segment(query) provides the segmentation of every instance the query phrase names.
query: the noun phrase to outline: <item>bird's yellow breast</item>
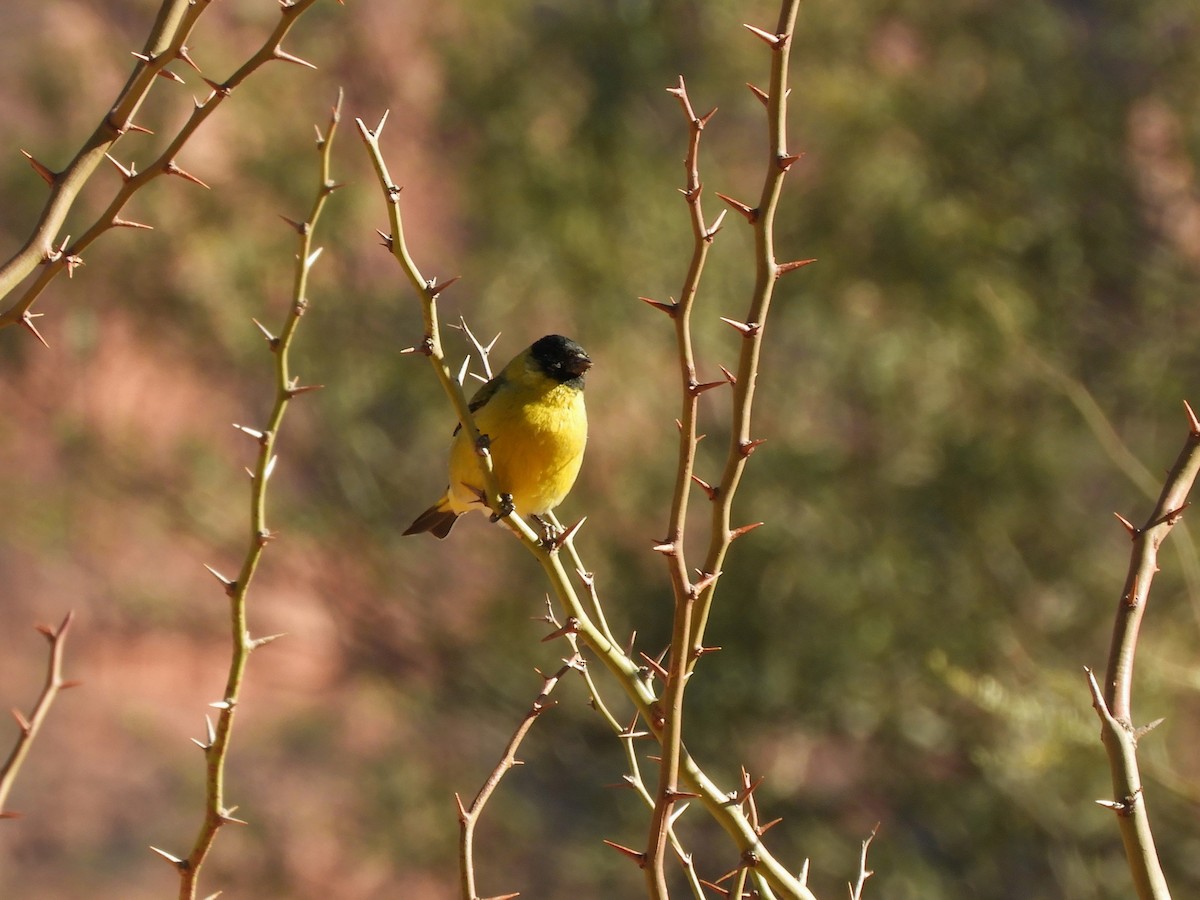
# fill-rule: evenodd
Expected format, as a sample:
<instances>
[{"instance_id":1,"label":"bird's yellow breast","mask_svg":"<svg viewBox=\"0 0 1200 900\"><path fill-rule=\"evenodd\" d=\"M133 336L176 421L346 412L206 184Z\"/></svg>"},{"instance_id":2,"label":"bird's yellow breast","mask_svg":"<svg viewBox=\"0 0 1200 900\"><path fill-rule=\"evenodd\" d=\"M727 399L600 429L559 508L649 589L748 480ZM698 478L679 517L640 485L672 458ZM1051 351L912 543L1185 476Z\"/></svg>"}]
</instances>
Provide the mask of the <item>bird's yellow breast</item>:
<instances>
[{"instance_id":1,"label":"bird's yellow breast","mask_svg":"<svg viewBox=\"0 0 1200 900\"><path fill-rule=\"evenodd\" d=\"M579 472L586 443L587 423L582 391L531 372L504 373L512 378L500 388L473 414L478 429L489 438L489 447L500 490L511 495L517 512L522 515L542 514L556 507L570 491ZM451 449L449 499L455 513L480 508L478 494L482 484L477 455L465 431L458 431Z\"/></svg>"}]
</instances>

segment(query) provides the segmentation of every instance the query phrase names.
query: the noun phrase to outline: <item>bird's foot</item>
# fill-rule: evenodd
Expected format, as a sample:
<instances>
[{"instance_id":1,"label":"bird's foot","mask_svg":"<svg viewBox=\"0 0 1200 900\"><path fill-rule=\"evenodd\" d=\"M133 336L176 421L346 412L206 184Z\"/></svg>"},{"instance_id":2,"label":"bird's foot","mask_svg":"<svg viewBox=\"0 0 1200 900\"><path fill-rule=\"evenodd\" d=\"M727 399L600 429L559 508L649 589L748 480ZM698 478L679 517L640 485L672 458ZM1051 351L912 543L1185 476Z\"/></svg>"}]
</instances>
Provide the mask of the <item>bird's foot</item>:
<instances>
[{"instance_id":1,"label":"bird's foot","mask_svg":"<svg viewBox=\"0 0 1200 900\"><path fill-rule=\"evenodd\" d=\"M512 495L506 493L499 496L499 506L493 513L491 517L491 522L496 522L512 514L515 510Z\"/></svg>"},{"instance_id":2,"label":"bird's foot","mask_svg":"<svg viewBox=\"0 0 1200 900\"><path fill-rule=\"evenodd\" d=\"M542 545L549 550L557 547L560 531L555 525L535 514L529 517L542 529Z\"/></svg>"}]
</instances>

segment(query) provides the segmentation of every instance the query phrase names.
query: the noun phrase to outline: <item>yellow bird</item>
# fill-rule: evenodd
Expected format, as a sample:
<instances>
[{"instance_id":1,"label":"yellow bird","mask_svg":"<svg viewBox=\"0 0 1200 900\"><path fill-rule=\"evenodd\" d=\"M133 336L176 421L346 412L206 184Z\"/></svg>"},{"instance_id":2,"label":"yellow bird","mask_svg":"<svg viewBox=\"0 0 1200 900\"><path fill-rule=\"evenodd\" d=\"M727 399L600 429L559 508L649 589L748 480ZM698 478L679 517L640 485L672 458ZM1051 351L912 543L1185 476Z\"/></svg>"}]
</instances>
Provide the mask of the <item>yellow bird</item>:
<instances>
[{"instance_id":1,"label":"yellow bird","mask_svg":"<svg viewBox=\"0 0 1200 900\"><path fill-rule=\"evenodd\" d=\"M587 437L587 421L583 395L584 375L593 362L576 342L560 335L548 335L538 340L508 363L500 373L480 387L469 403L478 430L486 436L499 488L520 515L537 517L559 506L574 484L581 465ZM403 534L429 532L444 539L459 516L472 510L489 511L483 500L482 478L476 448L461 426L455 430L449 458L449 486L442 498L419 516Z\"/></svg>"}]
</instances>

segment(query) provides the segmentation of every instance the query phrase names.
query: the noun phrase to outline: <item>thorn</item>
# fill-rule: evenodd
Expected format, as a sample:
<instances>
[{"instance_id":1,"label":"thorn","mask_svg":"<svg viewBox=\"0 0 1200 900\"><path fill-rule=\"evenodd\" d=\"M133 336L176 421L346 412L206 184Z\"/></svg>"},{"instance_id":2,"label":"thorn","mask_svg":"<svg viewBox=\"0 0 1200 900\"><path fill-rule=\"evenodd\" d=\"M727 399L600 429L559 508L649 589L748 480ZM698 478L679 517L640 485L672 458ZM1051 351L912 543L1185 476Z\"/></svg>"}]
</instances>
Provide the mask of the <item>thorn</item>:
<instances>
[{"instance_id":1,"label":"thorn","mask_svg":"<svg viewBox=\"0 0 1200 900\"><path fill-rule=\"evenodd\" d=\"M1200 436L1200 421L1195 413L1189 403L1185 399L1184 406L1189 422L1190 433L1194 436Z\"/></svg>"},{"instance_id":2,"label":"thorn","mask_svg":"<svg viewBox=\"0 0 1200 900\"><path fill-rule=\"evenodd\" d=\"M149 849L170 863L181 871L186 871L189 866L187 860L176 856L166 851L156 847L152 846Z\"/></svg>"},{"instance_id":3,"label":"thorn","mask_svg":"<svg viewBox=\"0 0 1200 900\"><path fill-rule=\"evenodd\" d=\"M690 478L694 482L704 491L710 501L715 501L720 493L719 487L714 487L693 473Z\"/></svg>"},{"instance_id":4,"label":"thorn","mask_svg":"<svg viewBox=\"0 0 1200 900\"><path fill-rule=\"evenodd\" d=\"M258 441L262 443L266 437L266 433L237 423L233 423L233 427Z\"/></svg>"},{"instance_id":5,"label":"thorn","mask_svg":"<svg viewBox=\"0 0 1200 900\"><path fill-rule=\"evenodd\" d=\"M137 174L135 164L131 162L129 169L123 166L110 154L106 153L105 156L120 173L124 181L129 181Z\"/></svg>"},{"instance_id":6,"label":"thorn","mask_svg":"<svg viewBox=\"0 0 1200 900\"><path fill-rule=\"evenodd\" d=\"M390 113L390 109L385 109L373 133L373 136L378 137L381 133L384 127Z\"/></svg>"},{"instance_id":7,"label":"thorn","mask_svg":"<svg viewBox=\"0 0 1200 900\"><path fill-rule=\"evenodd\" d=\"M216 742L216 732L215 727L210 716L206 714L205 716L206 728L206 738L210 745Z\"/></svg>"},{"instance_id":8,"label":"thorn","mask_svg":"<svg viewBox=\"0 0 1200 900\"><path fill-rule=\"evenodd\" d=\"M759 214L758 210L717 191L716 196L722 200L735 210L745 217L749 224L753 224L757 221Z\"/></svg>"},{"instance_id":9,"label":"thorn","mask_svg":"<svg viewBox=\"0 0 1200 900\"><path fill-rule=\"evenodd\" d=\"M186 83L183 78L179 76L165 67L158 70L156 73L159 77L162 77L180 84L184 84Z\"/></svg>"},{"instance_id":10,"label":"thorn","mask_svg":"<svg viewBox=\"0 0 1200 900\"><path fill-rule=\"evenodd\" d=\"M579 620L572 616L567 618L564 625L544 637L541 642L545 643L563 636L577 634L579 626Z\"/></svg>"},{"instance_id":11,"label":"thorn","mask_svg":"<svg viewBox=\"0 0 1200 900\"><path fill-rule=\"evenodd\" d=\"M804 153L792 155L782 155L778 157L776 161L781 171L787 172L793 164L803 158Z\"/></svg>"},{"instance_id":12,"label":"thorn","mask_svg":"<svg viewBox=\"0 0 1200 900\"><path fill-rule=\"evenodd\" d=\"M765 443L765 439L758 439L749 441L740 441L738 445L739 451L744 458L748 457L761 445Z\"/></svg>"},{"instance_id":13,"label":"thorn","mask_svg":"<svg viewBox=\"0 0 1200 900\"><path fill-rule=\"evenodd\" d=\"M707 881L703 879L699 879L699 883L704 887L709 889L719 894L724 897L729 897L730 891L712 882Z\"/></svg>"},{"instance_id":14,"label":"thorn","mask_svg":"<svg viewBox=\"0 0 1200 900\"><path fill-rule=\"evenodd\" d=\"M462 275L457 275L438 283L429 282L426 286L426 290L427 294L431 299L439 297L442 292L460 279Z\"/></svg>"},{"instance_id":15,"label":"thorn","mask_svg":"<svg viewBox=\"0 0 1200 900\"><path fill-rule=\"evenodd\" d=\"M636 725L641 713L635 712L629 724L619 735L622 739L634 739L651 735L649 731L640 731L636 730Z\"/></svg>"},{"instance_id":16,"label":"thorn","mask_svg":"<svg viewBox=\"0 0 1200 900\"><path fill-rule=\"evenodd\" d=\"M199 74L203 74L199 66L194 61L190 55L187 45L181 45L176 52L176 57L186 64Z\"/></svg>"},{"instance_id":17,"label":"thorn","mask_svg":"<svg viewBox=\"0 0 1200 900\"><path fill-rule=\"evenodd\" d=\"M711 118L715 115L718 110L718 107L713 107L709 112L697 118L694 123L697 130L702 130Z\"/></svg>"},{"instance_id":18,"label":"thorn","mask_svg":"<svg viewBox=\"0 0 1200 900\"><path fill-rule=\"evenodd\" d=\"M720 320L741 332L743 336L748 338L757 335L762 327L757 323L745 323L725 317L720 317Z\"/></svg>"},{"instance_id":19,"label":"thorn","mask_svg":"<svg viewBox=\"0 0 1200 900\"><path fill-rule=\"evenodd\" d=\"M134 221L124 219L118 216L114 216L110 222L110 227L120 227L136 229L153 230L154 226Z\"/></svg>"},{"instance_id":20,"label":"thorn","mask_svg":"<svg viewBox=\"0 0 1200 900\"><path fill-rule=\"evenodd\" d=\"M298 65L314 70L318 69L316 65L301 58L287 52L278 47L276 47L273 53L273 57L278 60Z\"/></svg>"},{"instance_id":21,"label":"thorn","mask_svg":"<svg viewBox=\"0 0 1200 900\"><path fill-rule=\"evenodd\" d=\"M765 833L783 820L781 816L755 828L756 833L761 837Z\"/></svg>"},{"instance_id":22,"label":"thorn","mask_svg":"<svg viewBox=\"0 0 1200 900\"><path fill-rule=\"evenodd\" d=\"M604 838L603 843L623 854L637 863L640 868L644 868L646 860L644 853L632 849L608 840Z\"/></svg>"},{"instance_id":23,"label":"thorn","mask_svg":"<svg viewBox=\"0 0 1200 900\"><path fill-rule=\"evenodd\" d=\"M309 224L298 222L284 215L280 214L279 217L294 229L298 234L303 235L307 234L309 230Z\"/></svg>"},{"instance_id":24,"label":"thorn","mask_svg":"<svg viewBox=\"0 0 1200 900\"><path fill-rule=\"evenodd\" d=\"M237 807L234 807L219 814L218 818L222 824L227 824L248 825L249 823L244 820L235 817L231 814L236 811Z\"/></svg>"},{"instance_id":25,"label":"thorn","mask_svg":"<svg viewBox=\"0 0 1200 900\"><path fill-rule=\"evenodd\" d=\"M766 523L760 521L754 523L748 524L732 530L727 534L730 541L734 540Z\"/></svg>"},{"instance_id":26,"label":"thorn","mask_svg":"<svg viewBox=\"0 0 1200 900\"><path fill-rule=\"evenodd\" d=\"M1130 535L1131 539L1135 539L1140 534L1140 530L1128 520L1118 513L1114 512L1113 514Z\"/></svg>"},{"instance_id":27,"label":"thorn","mask_svg":"<svg viewBox=\"0 0 1200 900\"><path fill-rule=\"evenodd\" d=\"M644 652L639 651L639 655L650 669L661 678L666 681L668 677L668 672L658 661L649 656Z\"/></svg>"},{"instance_id":28,"label":"thorn","mask_svg":"<svg viewBox=\"0 0 1200 900\"><path fill-rule=\"evenodd\" d=\"M723 366L719 366L726 380L732 385L737 385L737 380L736 376Z\"/></svg>"},{"instance_id":29,"label":"thorn","mask_svg":"<svg viewBox=\"0 0 1200 900\"><path fill-rule=\"evenodd\" d=\"M690 806L690 804L685 802L680 804L668 817L668 825L673 827ZM680 860L685 865L689 864L690 860L686 857ZM676 792L677 795L682 796L685 792ZM695 794L687 794L687 796L700 796Z\"/></svg>"},{"instance_id":30,"label":"thorn","mask_svg":"<svg viewBox=\"0 0 1200 900\"><path fill-rule=\"evenodd\" d=\"M749 774L743 768L743 788L737 794L735 799L738 804L744 803L764 781L764 777L761 776L751 784Z\"/></svg>"},{"instance_id":31,"label":"thorn","mask_svg":"<svg viewBox=\"0 0 1200 900\"><path fill-rule=\"evenodd\" d=\"M44 316L40 313L32 313L27 310L22 314L21 325L35 337L45 348L49 349L49 345L38 329L33 323L33 319Z\"/></svg>"},{"instance_id":32,"label":"thorn","mask_svg":"<svg viewBox=\"0 0 1200 900\"><path fill-rule=\"evenodd\" d=\"M270 346L271 351L276 350L279 344L279 339L275 336L258 320L252 317L251 320L260 331Z\"/></svg>"},{"instance_id":33,"label":"thorn","mask_svg":"<svg viewBox=\"0 0 1200 900\"><path fill-rule=\"evenodd\" d=\"M267 635L264 637L256 637L250 644L250 649L256 650L260 647L264 647L273 641L277 641L289 633L286 631L279 631L272 635Z\"/></svg>"},{"instance_id":34,"label":"thorn","mask_svg":"<svg viewBox=\"0 0 1200 900\"><path fill-rule=\"evenodd\" d=\"M166 174L176 176L209 190L209 185L200 179L184 170L180 167L172 160L166 164L164 170Z\"/></svg>"},{"instance_id":35,"label":"thorn","mask_svg":"<svg viewBox=\"0 0 1200 900\"><path fill-rule=\"evenodd\" d=\"M1155 729L1165 721L1165 717L1161 717L1134 731L1134 739L1135 743Z\"/></svg>"},{"instance_id":36,"label":"thorn","mask_svg":"<svg viewBox=\"0 0 1200 900\"><path fill-rule=\"evenodd\" d=\"M767 93L751 83L747 82L746 85L754 95L765 107L768 103L769 97Z\"/></svg>"},{"instance_id":37,"label":"thorn","mask_svg":"<svg viewBox=\"0 0 1200 900\"><path fill-rule=\"evenodd\" d=\"M21 818L23 814L19 812L11 811L6 811L4 812L0 812L0 820L5 819L14 819Z\"/></svg>"},{"instance_id":38,"label":"thorn","mask_svg":"<svg viewBox=\"0 0 1200 900\"><path fill-rule=\"evenodd\" d=\"M762 40L770 46L772 50L780 50L787 40L787 34L774 34L755 27L748 24L743 24L743 27Z\"/></svg>"},{"instance_id":39,"label":"thorn","mask_svg":"<svg viewBox=\"0 0 1200 900\"><path fill-rule=\"evenodd\" d=\"M675 543L664 539L664 540L652 546L652 550L669 557L673 557L677 555L677 549Z\"/></svg>"},{"instance_id":40,"label":"thorn","mask_svg":"<svg viewBox=\"0 0 1200 900\"><path fill-rule=\"evenodd\" d=\"M10 709L11 715L16 721L21 731L24 735L28 735L32 727L30 722L20 710L15 707Z\"/></svg>"},{"instance_id":41,"label":"thorn","mask_svg":"<svg viewBox=\"0 0 1200 900\"><path fill-rule=\"evenodd\" d=\"M665 303L657 301L647 297L639 296L638 299L652 307L661 311L667 314L673 318L677 315L678 308L678 304L674 302Z\"/></svg>"},{"instance_id":42,"label":"thorn","mask_svg":"<svg viewBox=\"0 0 1200 900\"><path fill-rule=\"evenodd\" d=\"M568 527L561 533L552 539L552 549L557 550L559 549L578 532L587 519L585 515L572 525Z\"/></svg>"},{"instance_id":43,"label":"thorn","mask_svg":"<svg viewBox=\"0 0 1200 900\"><path fill-rule=\"evenodd\" d=\"M58 175L36 159L29 153L22 149L20 152L25 156L34 170L48 185L53 186L56 182Z\"/></svg>"},{"instance_id":44,"label":"thorn","mask_svg":"<svg viewBox=\"0 0 1200 900\"><path fill-rule=\"evenodd\" d=\"M224 711L232 710L235 704L228 700L220 700L207 704L211 708L218 709Z\"/></svg>"},{"instance_id":45,"label":"thorn","mask_svg":"<svg viewBox=\"0 0 1200 900\"><path fill-rule=\"evenodd\" d=\"M622 776L622 781L618 783L610 783L603 786L612 789L631 789L636 790L636 780L630 775L627 774Z\"/></svg>"},{"instance_id":46,"label":"thorn","mask_svg":"<svg viewBox=\"0 0 1200 900\"><path fill-rule=\"evenodd\" d=\"M721 646L703 647L704 646L698 648L694 651L697 658L709 653L717 652L723 649Z\"/></svg>"},{"instance_id":47,"label":"thorn","mask_svg":"<svg viewBox=\"0 0 1200 900\"><path fill-rule=\"evenodd\" d=\"M697 570L697 573L701 576L699 580L692 585L691 590L694 595L699 595L721 576L720 570L714 573L707 573Z\"/></svg>"},{"instance_id":48,"label":"thorn","mask_svg":"<svg viewBox=\"0 0 1200 900\"><path fill-rule=\"evenodd\" d=\"M693 792L667 789L664 793L665 797L669 802L674 803L680 800L700 798L703 795Z\"/></svg>"},{"instance_id":49,"label":"thorn","mask_svg":"<svg viewBox=\"0 0 1200 900\"><path fill-rule=\"evenodd\" d=\"M153 130L131 122L129 122L125 127L125 131L132 131L149 135L154 135L155 133Z\"/></svg>"},{"instance_id":50,"label":"thorn","mask_svg":"<svg viewBox=\"0 0 1200 900\"><path fill-rule=\"evenodd\" d=\"M83 259L80 256L72 254L65 257L64 265L66 266L67 274L69 279L73 277L73 273L75 269L84 265Z\"/></svg>"},{"instance_id":51,"label":"thorn","mask_svg":"<svg viewBox=\"0 0 1200 900\"><path fill-rule=\"evenodd\" d=\"M713 224L703 235L703 239L707 242L711 243L721 228L728 210L722 210Z\"/></svg>"},{"instance_id":52,"label":"thorn","mask_svg":"<svg viewBox=\"0 0 1200 900\"><path fill-rule=\"evenodd\" d=\"M237 582L227 578L214 568L206 564L203 564L205 569L209 571L217 580L221 582L225 589L225 593L229 596L233 596L237 591Z\"/></svg>"},{"instance_id":53,"label":"thorn","mask_svg":"<svg viewBox=\"0 0 1200 900\"><path fill-rule=\"evenodd\" d=\"M814 258L803 259L777 265L775 271L775 277L778 278L797 269L807 266L818 261Z\"/></svg>"},{"instance_id":54,"label":"thorn","mask_svg":"<svg viewBox=\"0 0 1200 900\"><path fill-rule=\"evenodd\" d=\"M689 386L688 391L691 396L697 396L709 390L720 387L726 386L728 382L724 380L716 381L704 383L694 383Z\"/></svg>"},{"instance_id":55,"label":"thorn","mask_svg":"<svg viewBox=\"0 0 1200 900\"><path fill-rule=\"evenodd\" d=\"M59 638L67 632L73 622L74 616L74 610L70 610L64 617L58 628L54 633L54 638Z\"/></svg>"},{"instance_id":56,"label":"thorn","mask_svg":"<svg viewBox=\"0 0 1200 900\"><path fill-rule=\"evenodd\" d=\"M190 738L191 741L203 751L207 752L211 748L211 744L206 743L198 739L194 738Z\"/></svg>"},{"instance_id":57,"label":"thorn","mask_svg":"<svg viewBox=\"0 0 1200 900\"><path fill-rule=\"evenodd\" d=\"M1124 814L1127 812L1127 808L1126 804L1118 801L1104 800L1096 800L1095 803L1105 808L1110 809L1119 814Z\"/></svg>"},{"instance_id":58,"label":"thorn","mask_svg":"<svg viewBox=\"0 0 1200 900\"><path fill-rule=\"evenodd\" d=\"M325 387L323 384L303 385L299 385L292 383L287 389L288 397L294 397L306 393L323 389Z\"/></svg>"}]
</instances>

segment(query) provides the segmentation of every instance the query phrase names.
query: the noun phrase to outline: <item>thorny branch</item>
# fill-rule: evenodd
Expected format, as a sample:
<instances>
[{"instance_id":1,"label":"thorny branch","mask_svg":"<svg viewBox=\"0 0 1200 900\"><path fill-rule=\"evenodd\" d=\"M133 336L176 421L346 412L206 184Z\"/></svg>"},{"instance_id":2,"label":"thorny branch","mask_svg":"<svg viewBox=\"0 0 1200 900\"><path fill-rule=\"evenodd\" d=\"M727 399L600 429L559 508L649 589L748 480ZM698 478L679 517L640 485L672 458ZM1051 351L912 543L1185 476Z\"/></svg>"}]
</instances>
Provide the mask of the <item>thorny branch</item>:
<instances>
[{"instance_id":1,"label":"thorny branch","mask_svg":"<svg viewBox=\"0 0 1200 900\"><path fill-rule=\"evenodd\" d=\"M266 523L266 487L276 464L276 441L289 404L294 397L318 389L320 385L303 385L289 371L289 353L292 340L309 303L307 293L308 277L322 250L313 248L313 234L328 197L339 187L329 175L332 144L340 118L341 102L340 94L324 135L318 130L317 146L320 161L318 182L312 207L304 223L284 219L299 235L291 305L278 337L254 320L274 358L275 401L266 425L262 428L234 425L258 445L251 475L249 544L236 580L227 578L211 567L206 567L218 579L229 599L232 652L223 698L209 705L217 711L216 723L206 716L206 737L195 742L204 753L207 772L203 822L189 854L181 858L157 848L151 848L175 867L180 875L180 900L195 898L199 874L220 829L227 824L244 824L225 801L225 770L237 707L250 654L281 635L252 638L248 627L247 600L250 585L267 544L276 537Z\"/></svg>"},{"instance_id":2,"label":"thorny branch","mask_svg":"<svg viewBox=\"0 0 1200 900\"><path fill-rule=\"evenodd\" d=\"M14 707L12 713L20 729L20 733L8 757L0 769L0 818L15 818L20 814L4 810L8 797L16 778L41 727L52 705L60 691L76 686L81 682L74 680L64 680L62 673L63 660L67 633L73 620L73 612L68 612L57 629L43 625L36 628L50 643L45 681L33 708L27 717Z\"/></svg>"},{"instance_id":3,"label":"thorny branch","mask_svg":"<svg viewBox=\"0 0 1200 900\"><path fill-rule=\"evenodd\" d=\"M222 83L200 75L211 92L204 101L196 101L192 112L157 158L139 173L134 165L124 166L108 153L124 134L148 131L132 121L146 97L161 75L168 80L183 81L166 66L178 60L200 72L187 47L191 33L213 0L164 0L153 28L130 77L108 113L65 168L56 173L27 153L32 167L50 185L50 195L26 244L0 268L0 298L8 295L40 265L41 271L8 308L0 312L0 329L21 325L46 344L33 320L41 315L30 312L32 306L49 284L64 271L70 276L83 262L82 252L104 233L118 227L145 228L153 227L121 218L121 213L133 195L159 176L172 175L206 188L204 182L178 165L177 156L198 129L249 76L268 62L280 60L312 68L311 64L283 50L282 42L298 20L318 0L287 0L281 3L281 17L260 48ZM107 157L121 175L121 184L107 206L78 239L57 237L83 186Z\"/></svg>"},{"instance_id":4,"label":"thorny branch","mask_svg":"<svg viewBox=\"0 0 1200 900\"><path fill-rule=\"evenodd\" d=\"M744 322L724 318L742 337L737 374L724 371L724 379L700 384L691 339L691 314L707 253L724 215L709 226L702 211L698 156L700 135L714 111L697 117L682 79L669 91L678 98L690 128L684 195L688 205L693 237L693 254L678 304L649 303L670 314L675 326L682 394L678 463L667 538L654 547L667 558L675 602L670 660L661 705L664 718L659 784L646 852L646 873L651 896L663 900L667 897L664 844L666 824L678 799L686 682L704 651L703 638L725 554L734 539L762 523L733 528L731 522L732 502L748 457L761 441L752 440L750 426L760 350L766 331L767 317L777 278L811 261L779 265L775 260L774 219L785 176L798 157L788 154L786 135L789 60L799 0L784 0L774 32L745 27L767 45L772 56L768 90L751 88L767 112L769 156L758 203L754 208L718 193L731 208L745 217L754 230L756 279ZM710 485L694 473L697 438L696 420L699 398L705 391L726 385L733 389L731 444L720 482ZM708 553L694 583L685 556L686 503L695 484L713 504Z\"/></svg>"},{"instance_id":5,"label":"thorny branch","mask_svg":"<svg viewBox=\"0 0 1200 900\"><path fill-rule=\"evenodd\" d=\"M1094 706L1102 723L1101 736L1109 760L1115 798L1099 802L1117 813L1119 828L1139 900L1167 900L1170 895L1154 845L1136 755L1137 740L1145 730L1134 727L1131 706L1132 681L1138 636L1153 579L1158 570L1157 551L1188 505L1187 498L1200 471L1200 422L1190 406L1184 403L1190 427L1186 442L1168 475L1154 509L1141 529L1119 516L1133 543L1125 582L1117 606L1109 658L1102 688L1090 670L1086 670Z\"/></svg>"},{"instance_id":6,"label":"thorny branch","mask_svg":"<svg viewBox=\"0 0 1200 900\"><path fill-rule=\"evenodd\" d=\"M460 884L463 900L479 900L476 885L474 858L474 831L486 805L505 774L512 768L521 764L516 755L520 745L539 716L552 705L550 695L562 678L572 670L582 666L581 658L576 654L551 676L544 676L543 687L507 744L501 758L469 805L464 805L459 794L455 794L460 824L459 859L460 865Z\"/></svg>"},{"instance_id":7,"label":"thorny branch","mask_svg":"<svg viewBox=\"0 0 1200 900\"><path fill-rule=\"evenodd\" d=\"M595 654L619 683L656 739L663 742L665 719L661 701L641 667L613 641L606 627L600 627L578 595L558 552L570 543L571 529L557 541L545 542L518 516L510 514L499 519L540 562L567 617L565 627ZM391 179L379 142L387 117L386 113L372 130L360 119L355 121L373 164L388 206L390 230L379 235L419 297L424 327L422 340L406 352L426 355L469 438L481 445L463 388L448 365L442 345L437 310L438 296L455 278L440 282L423 276L407 246L400 208L401 187ZM722 482L732 494L746 458L759 443L748 438L750 385L756 372L761 328L776 278L804 263L775 264L771 226L784 172L796 159L785 155L773 158L777 172L767 176L759 209L765 224L756 226L756 255L759 277L750 308L758 323L746 330L738 379L742 382L735 404L735 459ZM742 857L754 861L754 876L763 897L780 895L808 900L813 897L804 880L793 875L764 847L761 834L739 806L702 771L682 745L678 745L678 777L683 789L672 795L672 802L693 793L736 843ZM799 0L786 0L776 34L749 29L772 47L771 101L768 105L772 152L782 152L787 50ZM686 644L689 667L704 650L699 644L716 574L705 574L693 585L703 617L696 620ZM500 493L489 456L484 452L478 456L488 505L497 511ZM729 541L747 529L728 529L728 501L714 505L725 520L716 561L722 557ZM642 866L647 866L646 854L622 848Z\"/></svg>"}]
</instances>

